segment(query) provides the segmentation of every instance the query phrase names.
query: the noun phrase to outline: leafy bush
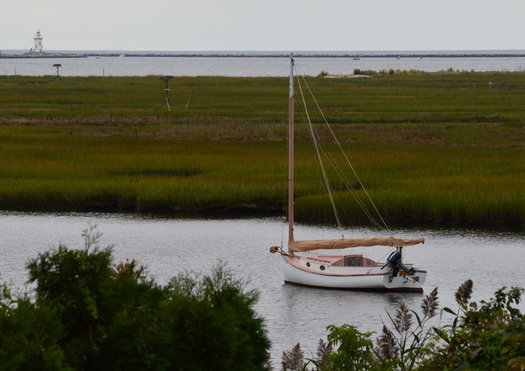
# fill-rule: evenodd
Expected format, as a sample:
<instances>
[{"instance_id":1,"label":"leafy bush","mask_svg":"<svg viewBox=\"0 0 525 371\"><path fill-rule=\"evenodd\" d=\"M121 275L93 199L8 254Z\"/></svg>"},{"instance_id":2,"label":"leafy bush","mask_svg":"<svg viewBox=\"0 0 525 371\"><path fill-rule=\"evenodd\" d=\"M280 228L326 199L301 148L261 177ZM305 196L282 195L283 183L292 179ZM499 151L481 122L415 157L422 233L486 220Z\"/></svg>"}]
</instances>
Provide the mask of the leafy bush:
<instances>
[{"instance_id":1,"label":"leafy bush","mask_svg":"<svg viewBox=\"0 0 525 371\"><path fill-rule=\"evenodd\" d=\"M449 308L443 309L454 316L453 323L442 329L434 328L436 335L443 341L435 345L435 355L424 361L423 365L425 369L448 368L475 369L500 369L521 370L525 369L525 316L514 306L520 303L523 290L519 288L503 288L497 291L492 299L478 303L468 303L472 289L472 281L468 280L457 290L456 297L459 307L457 313Z\"/></svg>"},{"instance_id":2,"label":"leafy bush","mask_svg":"<svg viewBox=\"0 0 525 371\"><path fill-rule=\"evenodd\" d=\"M362 70L358 68L355 68L353 71L354 75L367 75L372 76L377 74L377 71L373 70Z\"/></svg>"},{"instance_id":3,"label":"leafy bush","mask_svg":"<svg viewBox=\"0 0 525 371\"><path fill-rule=\"evenodd\" d=\"M352 326L348 325L328 327L328 343L335 349L324 353L322 365L319 358L311 360L295 359L295 364L304 365L301 369L306 370L309 365L313 365L313 370L448 370L456 369L486 370L525 370L525 317L516 306L521 302L522 288L503 288L497 291L492 299L478 303L469 303L473 286L472 280L468 280L460 286L456 293L456 300L459 306L457 311L444 307L441 312L451 314L453 322L440 328L428 326L428 321L437 315L438 303L438 294L436 288L422 300L421 313L411 310L402 302L394 315L388 314L392 329L384 324L382 332L377 338L375 349L371 337L372 333L362 333Z\"/></svg>"},{"instance_id":4,"label":"leafy bush","mask_svg":"<svg viewBox=\"0 0 525 371\"><path fill-rule=\"evenodd\" d=\"M112 265L112 247L101 248L97 245L100 235L93 227L83 232L85 249L73 250L61 245L40 255L28 263L29 281L35 284L35 292L17 297L13 296L5 284L0 295L0 369L12 370L25 369L140 369L245 370L266 368L268 358L269 342L265 332L263 320L254 313L253 306L257 299L257 292L246 290L243 281L235 279L229 270L220 264L209 276L201 278L187 274L176 276L165 286L161 286L148 276L144 268L133 261Z\"/></svg>"}]
</instances>

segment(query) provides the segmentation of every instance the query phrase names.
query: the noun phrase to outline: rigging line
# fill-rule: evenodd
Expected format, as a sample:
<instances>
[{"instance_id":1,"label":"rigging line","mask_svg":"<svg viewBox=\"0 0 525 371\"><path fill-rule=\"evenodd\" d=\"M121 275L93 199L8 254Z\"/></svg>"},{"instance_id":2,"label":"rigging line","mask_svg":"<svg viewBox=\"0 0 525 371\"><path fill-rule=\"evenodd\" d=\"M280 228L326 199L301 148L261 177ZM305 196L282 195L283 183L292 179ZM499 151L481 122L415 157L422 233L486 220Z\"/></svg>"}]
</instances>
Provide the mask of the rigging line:
<instances>
[{"instance_id":1,"label":"rigging line","mask_svg":"<svg viewBox=\"0 0 525 371\"><path fill-rule=\"evenodd\" d=\"M364 185L357 174L357 173L352 165L345 152L344 152L340 143L327 120L319 105L308 84L303 76L303 79L306 86L325 122L338 146L343 154L348 164L352 170L356 178L363 189L369 200L382 222L388 232L392 232L391 231L372 199L369 194Z\"/></svg>"},{"instance_id":2,"label":"rigging line","mask_svg":"<svg viewBox=\"0 0 525 371\"><path fill-rule=\"evenodd\" d=\"M362 204L370 221L377 227L381 229L385 228L387 231L391 232L386 222L372 199L369 194L366 188L361 180L343 149L338 139L333 131L324 114L320 108L313 94L310 89L310 93L316 104L318 109L322 116L333 137L345 159L348 165L351 169L355 176L359 184L363 190L368 200L372 206L383 225L382 225L376 221L371 212L368 211L368 207L362 202L357 194L352 192L354 197L358 203ZM349 182L345 175L343 178L347 180L346 188L350 189L348 186ZM308 86L307 82L304 83Z\"/></svg>"},{"instance_id":3,"label":"rigging line","mask_svg":"<svg viewBox=\"0 0 525 371\"><path fill-rule=\"evenodd\" d=\"M322 143L319 143L319 147L324 155L328 160L339 177L342 180L346 190L350 192L361 209L365 214L373 225L379 229L383 229L383 226L376 219L368 209L365 203L362 201L360 196L351 188L349 179L347 178L345 174L337 163L334 158L324 147ZM319 141L321 139L316 132Z\"/></svg>"},{"instance_id":4,"label":"rigging line","mask_svg":"<svg viewBox=\"0 0 525 371\"><path fill-rule=\"evenodd\" d=\"M319 135L315 129L312 124L313 133L317 136L317 142L313 141L315 146L316 143L323 154L328 160L339 177L345 185L345 187L352 195L360 208L366 216L372 225L380 230L384 228L376 219L372 214L366 205L361 199L357 193L348 186L350 183L344 173L338 165L333 156L328 153L323 144Z\"/></svg>"},{"instance_id":5,"label":"rigging line","mask_svg":"<svg viewBox=\"0 0 525 371\"><path fill-rule=\"evenodd\" d=\"M316 130L312 127L315 134L317 138L319 147L322 153L328 160L332 167L336 172L339 177L343 182L347 191L351 193L358 205L369 220L373 226L379 229L384 229L383 225L377 221L359 195L349 186L350 182L340 167L337 163L332 155L325 149L320 137Z\"/></svg>"},{"instance_id":6,"label":"rigging line","mask_svg":"<svg viewBox=\"0 0 525 371\"><path fill-rule=\"evenodd\" d=\"M345 175L336 163L332 156L329 154L321 147L322 152L328 159L334 169L343 182L344 186L351 194L358 205L365 214L369 220L373 225L379 229L381 229L384 227L374 217L365 204L361 199L355 190L352 189L348 180Z\"/></svg>"},{"instance_id":7,"label":"rigging line","mask_svg":"<svg viewBox=\"0 0 525 371\"><path fill-rule=\"evenodd\" d=\"M320 167L315 167L315 172L317 176L316 178L319 182L319 184L321 187L321 189L325 188L325 181L321 172ZM318 213L318 220L317 218L318 223L324 222ZM320 142L318 142L319 144L320 149L322 152L324 151ZM312 148L315 149L315 143L312 139ZM318 141L320 139L317 133L316 133ZM327 196L328 198L328 193Z\"/></svg>"},{"instance_id":8,"label":"rigging line","mask_svg":"<svg viewBox=\"0 0 525 371\"><path fill-rule=\"evenodd\" d=\"M309 113L307 108L305 99L299 77L297 79L302 101L304 106L305 112L311 135L315 145L317 157L320 165L325 183L325 185L332 207L337 224L340 229L342 227L337 209L335 203L329 181L328 180L322 159L320 153L316 137L314 133Z\"/></svg>"},{"instance_id":9,"label":"rigging line","mask_svg":"<svg viewBox=\"0 0 525 371\"><path fill-rule=\"evenodd\" d=\"M349 186L350 182L340 167L337 163L334 158L324 147L317 132L314 130L315 134L319 142L319 147L323 155L327 158L329 162L332 166L336 173L342 181L347 191L351 193L358 205L369 220L371 224L379 229L383 229L383 226L376 219L368 209L368 208L355 191Z\"/></svg>"},{"instance_id":10,"label":"rigging line","mask_svg":"<svg viewBox=\"0 0 525 371\"><path fill-rule=\"evenodd\" d=\"M360 178L354 168L342 147L339 141L320 107L304 76L303 75L303 80L323 119L326 125L330 131L335 141L343 155L346 161L353 172L358 182L363 189L370 203L381 220L386 230L390 232L389 228L375 204L369 194L366 188L360 179Z\"/></svg>"},{"instance_id":11,"label":"rigging line","mask_svg":"<svg viewBox=\"0 0 525 371\"><path fill-rule=\"evenodd\" d=\"M379 262L383 261L389 254L391 254L392 251L395 251L395 248L390 248L378 261Z\"/></svg>"}]
</instances>

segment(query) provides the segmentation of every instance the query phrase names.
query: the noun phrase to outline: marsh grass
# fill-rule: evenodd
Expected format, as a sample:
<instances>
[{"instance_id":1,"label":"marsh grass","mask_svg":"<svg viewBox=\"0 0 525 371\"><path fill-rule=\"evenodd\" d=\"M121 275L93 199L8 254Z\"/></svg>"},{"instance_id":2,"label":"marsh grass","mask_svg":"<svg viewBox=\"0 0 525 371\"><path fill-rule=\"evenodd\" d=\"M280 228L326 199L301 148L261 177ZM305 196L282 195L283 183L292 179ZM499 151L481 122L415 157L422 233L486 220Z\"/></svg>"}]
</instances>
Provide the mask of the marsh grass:
<instances>
[{"instance_id":1,"label":"marsh grass","mask_svg":"<svg viewBox=\"0 0 525 371\"><path fill-rule=\"evenodd\" d=\"M225 78L219 77L175 78L172 83L175 111L167 112L163 103L162 85L158 77L130 78L64 78L56 83L45 77L4 77L0 78L0 210L83 210L164 213L283 214L286 191L286 154L287 82L280 78ZM423 74L400 74L363 79L334 79L308 78L309 83L378 207L391 225L436 225L525 229L525 73L459 73ZM320 223L332 223L333 219L304 125L300 124L303 117L298 111L297 146L297 216L299 220ZM343 185L336 182L334 188L345 223L368 223L354 201L343 195ZM329 133L319 127L322 139L329 139ZM361 195L364 191L351 179L355 191ZM315 126L321 121L320 116L312 113ZM191 91L191 103L184 109Z\"/></svg>"}]
</instances>

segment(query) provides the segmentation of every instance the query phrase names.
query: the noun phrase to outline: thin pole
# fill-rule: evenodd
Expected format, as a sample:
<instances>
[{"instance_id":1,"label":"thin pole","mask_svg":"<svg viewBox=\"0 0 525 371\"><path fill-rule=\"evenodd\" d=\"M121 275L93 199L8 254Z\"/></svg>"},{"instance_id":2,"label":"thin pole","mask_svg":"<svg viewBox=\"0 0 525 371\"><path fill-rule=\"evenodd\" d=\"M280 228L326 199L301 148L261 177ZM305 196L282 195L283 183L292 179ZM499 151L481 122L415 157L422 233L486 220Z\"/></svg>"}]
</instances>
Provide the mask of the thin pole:
<instances>
[{"instance_id":1,"label":"thin pole","mask_svg":"<svg viewBox=\"0 0 525 371\"><path fill-rule=\"evenodd\" d=\"M289 242L294 240L294 78L293 74L294 62L293 53L290 56L290 71L289 94L289 111L288 134L288 226L289 232L288 238Z\"/></svg>"},{"instance_id":2,"label":"thin pole","mask_svg":"<svg viewBox=\"0 0 525 371\"><path fill-rule=\"evenodd\" d=\"M189 94L187 102L185 106L185 111L186 111L189 105L192 94L192 90L190 90L190 94Z\"/></svg>"},{"instance_id":3,"label":"thin pole","mask_svg":"<svg viewBox=\"0 0 525 371\"><path fill-rule=\"evenodd\" d=\"M160 79L164 81L165 85L164 92L165 90L165 99L168 111L171 111L170 103L169 98L169 93L170 91L168 83L169 80L172 79L172 76L164 76L160 78Z\"/></svg>"},{"instance_id":4,"label":"thin pole","mask_svg":"<svg viewBox=\"0 0 525 371\"><path fill-rule=\"evenodd\" d=\"M169 97L168 99L169 90L170 90L168 86L168 78L167 78L163 81L165 81L165 98L167 106L168 111L171 111L170 106Z\"/></svg>"}]
</instances>

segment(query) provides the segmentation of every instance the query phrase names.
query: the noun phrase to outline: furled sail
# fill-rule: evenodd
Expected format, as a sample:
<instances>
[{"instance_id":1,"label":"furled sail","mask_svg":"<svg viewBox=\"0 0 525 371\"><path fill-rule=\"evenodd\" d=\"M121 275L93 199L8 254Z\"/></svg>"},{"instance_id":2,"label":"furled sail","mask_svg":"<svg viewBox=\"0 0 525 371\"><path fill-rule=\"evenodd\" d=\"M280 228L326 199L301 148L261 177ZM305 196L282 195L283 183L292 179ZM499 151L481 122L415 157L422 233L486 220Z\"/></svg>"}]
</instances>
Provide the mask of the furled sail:
<instances>
[{"instance_id":1,"label":"furled sail","mask_svg":"<svg viewBox=\"0 0 525 371\"><path fill-rule=\"evenodd\" d=\"M391 237L382 237L378 238L368 238L346 239L320 240L292 241L288 242L288 252L301 252L320 249L340 249L356 247L379 246L386 246L397 247L410 246L422 243L426 240L422 238L414 239L402 239Z\"/></svg>"}]
</instances>

